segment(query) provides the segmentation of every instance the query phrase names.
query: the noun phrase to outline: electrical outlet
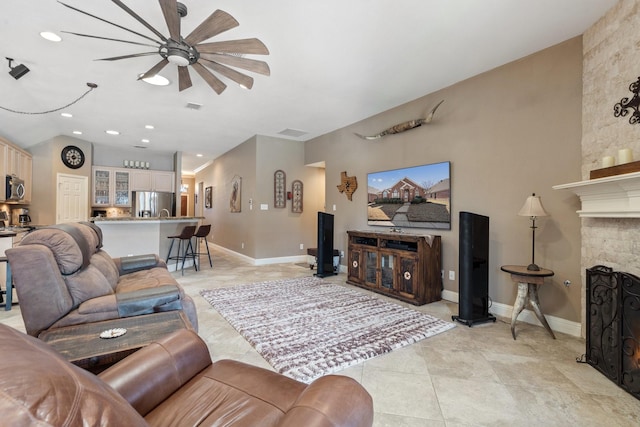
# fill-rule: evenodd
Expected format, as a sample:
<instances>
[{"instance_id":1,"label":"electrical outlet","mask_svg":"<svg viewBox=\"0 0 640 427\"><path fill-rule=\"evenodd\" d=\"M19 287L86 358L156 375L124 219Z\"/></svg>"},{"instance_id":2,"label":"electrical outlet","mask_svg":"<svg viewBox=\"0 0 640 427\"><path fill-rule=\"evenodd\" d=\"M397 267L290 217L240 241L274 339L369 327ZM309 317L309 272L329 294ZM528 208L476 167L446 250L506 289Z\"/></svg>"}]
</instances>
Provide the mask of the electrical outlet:
<instances>
[{"instance_id":1,"label":"electrical outlet","mask_svg":"<svg viewBox=\"0 0 640 427\"><path fill-rule=\"evenodd\" d=\"M337 205L333 204L333 211L334 211L338 210L336 208L336 206Z\"/></svg>"},{"instance_id":2,"label":"electrical outlet","mask_svg":"<svg viewBox=\"0 0 640 427\"><path fill-rule=\"evenodd\" d=\"M344 258L345 254L344 251L341 251L340 253L342 258Z\"/></svg>"},{"instance_id":3,"label":"electrical outlet","mask_svg":"<svg viewBox=\"0 0 640 427\"><path fill-rule=\"evenodd\" d=\"M455 271L450 270L449 273L449 280L455 280Z\"/></svg>"},{"instance_id":4,"label":"electrical outlet","mask_svg":"<svg viewBox=\"0 0 640 427\"><path fill-rule=\"evenodd\" d=\"M243 241L241 244L241 247L243 250L245 245Z\"/></svg>"},{"instance_id":5,"label":"electrical outlet","mask_svg":"<svg viewBox=\"0 0 640 427\"><path fill-rule=\"evenodd\" d=\"M444 281L445 275L445 270L441 270L441 277Z\"/></svg>"},{"instance_id":6,"label":"electrical outlet","mask_svg":"<svg viewBox=\"0 0 640 427\"><path fill-rule=\"evenodd\" d=\"M300 247L300 249L303 250L304 248L304 246L301 242Z\"/></svg>"}]
</instances>

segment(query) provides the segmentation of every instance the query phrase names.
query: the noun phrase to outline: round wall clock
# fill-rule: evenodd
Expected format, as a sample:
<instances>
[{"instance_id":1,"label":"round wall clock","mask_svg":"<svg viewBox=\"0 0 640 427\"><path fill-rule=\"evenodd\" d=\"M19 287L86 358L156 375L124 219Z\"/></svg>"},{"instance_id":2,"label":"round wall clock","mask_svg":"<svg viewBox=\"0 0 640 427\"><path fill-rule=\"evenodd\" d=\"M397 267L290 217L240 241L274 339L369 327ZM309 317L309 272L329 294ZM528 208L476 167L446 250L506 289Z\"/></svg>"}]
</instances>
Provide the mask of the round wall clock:
<instances>
[{"instance_id":1,"label":"round wall clock","mask_svg":"<svg viewBox=\"0 0 640 427\"><path fill-rule=\"evenodd\" d=\"M77 169L83 166L85 160L85 156L82 150L75 146L70 145L63 148L61 154L61 158L63 163L68 167L72 169Z\"/></svg>"}]
</instances>

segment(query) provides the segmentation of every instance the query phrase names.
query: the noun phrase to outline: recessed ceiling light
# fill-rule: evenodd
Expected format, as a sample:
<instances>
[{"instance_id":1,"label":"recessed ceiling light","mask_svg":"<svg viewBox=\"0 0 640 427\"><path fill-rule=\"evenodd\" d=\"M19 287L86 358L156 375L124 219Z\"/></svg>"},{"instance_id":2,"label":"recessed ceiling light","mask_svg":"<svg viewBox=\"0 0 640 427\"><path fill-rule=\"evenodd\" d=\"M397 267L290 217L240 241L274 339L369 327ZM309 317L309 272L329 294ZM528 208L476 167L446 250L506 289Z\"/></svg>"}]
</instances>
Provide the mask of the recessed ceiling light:
<instances>
[{"instance_id":1,"label":"recessed ceiling light","mask_svg":"<svg viewBox=\"0 0 640 427\"><path fill-rule=\"evenodd\" d=\"M70 118L74 116L70 113L61 113L61 116L64 117Z\"/></svg>"},{"instance_id":2,"label":"recessed ceiling light","mask_svg":"<svg viewBox=\"0 0 640 427\"><path fill-rule=\"evenodd\" d=\"M105 131L107 134L114 135L118 135L121 133L115 130L107 130Z\"/></svg>"},{"instance_id":3,"label":"recessed ceiling light","mask_svg":"<svg viewBox=\"0 0 640 427\"><path fill-rule=\"evenodd\" d=\"M63 39L60 36L52 32L46 31L40 33L40 36L47 40L54 42L59 42Z\"/></svg>"},{"instance_id":4,"label":"recessed ceiling light","mask_svg":"<svg viewBox=\"0 0 640 427\"><path fill-rule=\"evenodd\" d=\"M79 131L75 130L77 131L73 131L73 134L80 135L82 135L82 133L83 132Z\"/></svg>"},{"instance_id":5,"label":"recessed ceiling light","mask_svg":"<svg viewBox=\"0 0 640 427\"><path fill-rule=\"evenodd\" d=\"M203 155L201 154L196 154L197 157L203 157Z\"/></svg>"},{"instance_id":6,"label":"recessed ceiling light","mask_svg":"<svg viewBox=\"0 0 640 427\"><path fill-rule=\"evenodd\" d=\"M145 128L148 129L154 129L154 126L152 125L145 125Z\"/></svg>"},{"instance_id":7,"label":"recessed ceiling light","mask_svg":"<svg viewBox=\"0 0 640 427\"><path fill-rule=\"evenodd\" d=\"M142 139L141 142L145 143L149 143L151 141L148 139Z\"/></svg>"},{"instance_id":8,"label":"recessed ceiling light","mask_svg":"<svg viewBox=\"0 0 640 427\"><path fill-rule=\"evenodd\" d=\"M166 86L170 84L170 81L166 78L158 74L148 78L140 79L147 83L152 85L159 86ZM138 77L141 78L143 74L139 74Z\"/></svg>"}]
</instances>

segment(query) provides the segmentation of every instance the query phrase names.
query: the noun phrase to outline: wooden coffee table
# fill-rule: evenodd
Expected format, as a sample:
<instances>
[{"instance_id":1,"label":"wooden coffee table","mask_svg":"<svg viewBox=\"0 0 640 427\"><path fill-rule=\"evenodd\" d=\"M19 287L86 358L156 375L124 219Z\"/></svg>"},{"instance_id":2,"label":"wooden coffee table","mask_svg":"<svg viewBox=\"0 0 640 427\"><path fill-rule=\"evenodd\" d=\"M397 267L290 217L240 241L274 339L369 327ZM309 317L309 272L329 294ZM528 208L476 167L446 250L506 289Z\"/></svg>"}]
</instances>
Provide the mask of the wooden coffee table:
<instances>
[{"instance_id":1,"label":"wooden coffee table","mask_svg":"<svg viewBox=\"0 0 640 427\"><path fill-rule=\"evenodd\" d=\"M42 332L38 338L46 342L63 355L67 360L80 367L94 373L98 373L141 348L179 329L193 329L186 316L181 310L151 314L110 320L85 324L68 326ZM124 328L128 331L124 335L114 338L100 338L101 332L115 328Z\"/></svg>"}]
</instances>

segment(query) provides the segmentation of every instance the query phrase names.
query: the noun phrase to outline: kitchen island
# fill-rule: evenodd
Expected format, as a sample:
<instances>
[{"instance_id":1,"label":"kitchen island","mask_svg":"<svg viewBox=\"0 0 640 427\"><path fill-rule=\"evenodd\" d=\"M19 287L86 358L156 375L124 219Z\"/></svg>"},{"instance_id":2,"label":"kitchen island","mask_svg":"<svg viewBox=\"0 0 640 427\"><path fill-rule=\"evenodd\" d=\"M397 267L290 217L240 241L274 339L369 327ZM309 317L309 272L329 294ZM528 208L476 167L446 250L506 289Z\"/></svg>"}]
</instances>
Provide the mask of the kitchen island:
<instances>
[{"instance_id":1,"label":"kitchen island","mask_svg":"<svg viewBox=\"0 0 640 427\"><path fill-rule=\"evenodd\" d=\"M103 235L103 249L112 257L122 257L145 254L158 254L161 259L166 259L171 241L167 236L179 235L184 226L197 225L204 217L95 217L90 220L101 228ZM175 263L171 262L168 267L171 272L176 270ZM185 267L194 265L192 260L185 261Z\"/></svg>"}]
</instances>

